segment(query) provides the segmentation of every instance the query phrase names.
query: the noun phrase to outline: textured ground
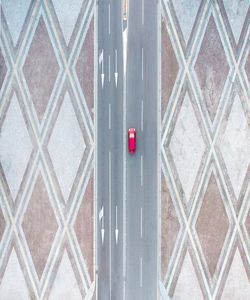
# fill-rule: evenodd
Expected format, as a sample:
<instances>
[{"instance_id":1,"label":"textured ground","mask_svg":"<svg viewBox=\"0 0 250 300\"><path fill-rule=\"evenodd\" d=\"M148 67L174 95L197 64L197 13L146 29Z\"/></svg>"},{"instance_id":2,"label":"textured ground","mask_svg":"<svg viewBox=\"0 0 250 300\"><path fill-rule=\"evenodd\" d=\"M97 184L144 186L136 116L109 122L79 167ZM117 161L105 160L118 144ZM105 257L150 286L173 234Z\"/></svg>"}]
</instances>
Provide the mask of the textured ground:
<instances>
[{"instance_id":1,"label":"textured ground","mask_svg":"<svg viewBox=\"0 0 250 300\"><path fill-rule=\"evenodd\" d=\"M15 1L1 0L1 27L0 72L0 126L1 130L0 143L0 205L0 298L5 300L22 299L82 299L91 295L94 282L94 171L93 166L94 124L94 1L90 0L55 0L35 1L23 0Z\"/></svg>"},{"instance_id":2,"label":"textured ground","mask_svg":"<svg viewBox=\"0 0 250 300\"><path fill-rule=\"evenodd\" d=\"M250 291L250 180L250 118L250 71L249 67L250 61L249 43L250 33L249 23L250 19L249 0L205 1L176 0L174 1L162 1L161 13L162 17L161 28L161 68L162 148L161 238L161 287L162 295L167 294L172 299L228 299L232 300L249 299Z\"/></svg>"}]
</instances>

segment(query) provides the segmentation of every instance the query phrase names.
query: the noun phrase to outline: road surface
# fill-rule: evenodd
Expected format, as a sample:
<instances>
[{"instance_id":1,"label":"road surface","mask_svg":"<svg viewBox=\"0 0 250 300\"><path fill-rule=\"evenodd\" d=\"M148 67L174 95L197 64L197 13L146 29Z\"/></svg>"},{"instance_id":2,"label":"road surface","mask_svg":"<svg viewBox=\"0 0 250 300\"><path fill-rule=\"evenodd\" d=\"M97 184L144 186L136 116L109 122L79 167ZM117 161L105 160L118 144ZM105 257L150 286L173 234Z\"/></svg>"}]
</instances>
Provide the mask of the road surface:
<instances>
[{"instance_id":1,"label":"road surface","mask_svg":"<svg viewBox=\"0 0 250 300\"><path fill-rule=\"evenodd\" d=\"M123 47L126 39L122 39L122 1L115 0L111 1L104 0L98 2L98 89L97 112L97 235L97 299L137 299L157 299L157 173L158 155L157 132L157 21L157 1L147 0L130 1L128 7L127 56L127 63L124 74L123 57ZM135 127L137 131L137 152L132 155L125 151L128 127Z\"/></svg>"},{"instance_id":2,"label":"road surface","mask_svg":"<svg viewBox=\"0 0 250 300\"><path fill-rule=\"evenodd\" d=\"M126 238L126 247L127 251L126 260L126 299L157 299L157 155L158 151L157 138L157 25L157 2L152 0L143 0L139 1L129 1L128 39L126 93L126 128L135 127L137 131L137 153L133 156L127 154L127 158L126 171L127 175L126 198L127 207L126 208L127 223Z\"/></svg>"},{"instance_id":3,"label":"road surface","mask_svg":"<svg viewBox=\"0 0 250 300\"><path fill-rule=\"evenodd\" d=\"M97 207L98 221L97 231L98 235L97 240L97 247L98 285L97 295L98 299L122 299L123 289L123 237L123 146L123 68L122 43L122 26L121 5L121 1L99 1L98 8L98 85L97 130L97 195L98 203Z\"/></svg>"}]
</instances>

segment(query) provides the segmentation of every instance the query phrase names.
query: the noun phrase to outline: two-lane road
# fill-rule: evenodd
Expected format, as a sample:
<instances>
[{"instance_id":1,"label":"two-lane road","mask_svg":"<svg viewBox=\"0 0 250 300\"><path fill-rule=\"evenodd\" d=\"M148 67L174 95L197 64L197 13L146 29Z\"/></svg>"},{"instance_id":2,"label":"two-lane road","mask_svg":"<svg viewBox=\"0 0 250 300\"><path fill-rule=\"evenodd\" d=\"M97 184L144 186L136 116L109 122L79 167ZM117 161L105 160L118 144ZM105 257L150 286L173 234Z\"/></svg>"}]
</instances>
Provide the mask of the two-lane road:
<instances>
[{"instance_id":1,"label":"two-lane road","mask_svg":"<svg viewBox=\"0 0 250 300\"><path fill-rule=\"evenodd\" d=\"M123 76L122 31L122 12L121 1L107 0L103 0L98 2L98 85L97 120L97 197L98 201L97 208L97 274L98 278L97 299L122 299L123 289L123 231L123 147Z\"/></svg>"},{"instance_id":2,"label":"two-lane road","mask_svg":"<svg viewBox=\"0 0 250 300\"><path fill-rule=\"evenodd\" d=\"M134 156L127 154L126 172L127 176L126 197L126 214L127 218L126 222L127 226L126 235L127 254L126 259L126 299L148 299L150 300L157 299L157 213L158 151L157 136L158 132L157 123L158 100L157 67L157 2L152 0L129 1L128 51L127 57L126 92L126 127L135 127L137 131L137 151Z\"/></svg>"}]
</instances>

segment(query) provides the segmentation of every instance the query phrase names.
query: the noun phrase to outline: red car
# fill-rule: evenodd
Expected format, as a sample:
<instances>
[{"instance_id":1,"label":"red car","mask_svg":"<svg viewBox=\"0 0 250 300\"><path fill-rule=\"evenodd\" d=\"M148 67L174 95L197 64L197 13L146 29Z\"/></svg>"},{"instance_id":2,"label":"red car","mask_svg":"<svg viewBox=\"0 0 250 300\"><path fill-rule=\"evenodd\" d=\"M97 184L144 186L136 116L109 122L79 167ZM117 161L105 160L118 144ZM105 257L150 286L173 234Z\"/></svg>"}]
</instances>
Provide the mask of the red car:
<instances>
[{"instance_id":1,"label":"red car","mask_svg":"<svg viewBox=\"0 0 250 300\"><path fill-rule=\"evenodd\" d=\"M128 133L128 150L130 153L134 153L136 150L136 132L135 128L129 128Z\"/></svg>"}]
</instances>

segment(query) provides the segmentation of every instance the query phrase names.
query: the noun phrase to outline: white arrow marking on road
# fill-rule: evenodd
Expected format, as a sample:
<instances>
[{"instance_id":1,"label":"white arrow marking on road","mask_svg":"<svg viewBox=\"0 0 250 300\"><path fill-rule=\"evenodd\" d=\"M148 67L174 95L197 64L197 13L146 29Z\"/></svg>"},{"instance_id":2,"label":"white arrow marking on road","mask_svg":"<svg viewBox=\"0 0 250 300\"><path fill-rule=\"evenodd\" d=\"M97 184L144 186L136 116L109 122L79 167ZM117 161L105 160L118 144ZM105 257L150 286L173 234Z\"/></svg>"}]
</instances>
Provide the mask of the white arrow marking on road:
<instances>
[{"instance_id":1,"label":"white arrow marking on road","mask_svg":"<svg viewBox=\"0 0 250 300\"><path fill-rule=\"evenodd\" d=\"M104 209L102 205L102 208L100 212L99 213L99 221L102 221L101 235L102 243L103 245L104 239Z\"/></svg>"},{"instance_id":2,"label":"white arrow marking on road","mask_svg":"<svg viewBox=\"0 0 250 300\"><path fill-rule=\"evenodd\" d=\"M102 48L101 54L99 56L99 64L101 64L103 60L103 50Z\"/></svg>"},{"instance_id":3,"label":"white arrow marking on road","mask_svg":"<svg viewBox=\"0 0 250 300\"><path fill-rule=\"evenodd\" d=\"M99 223L103 217L104 213L104 212L103 205L99 213Z\"/></svg>"},{"instance_id":4,"label":"white arrow marking on road","mask_svg":"<svg viewBox=\"0 0 250 300\"><path fill-rule=\"evenodd\" d=\"M103 49L99 58L99 63L101 63L102 64L101 69L102 69L101 72L101 79L102 87L103 89L104 79L104 69L103 54Z\"/></svg>"},{"instance_id":5,"label":"white arrow marking on road","mask_svg":"<svg viewBox=\"0 0 250 300\"><path fill-rule=\"evenodd\" d=\"M117 219L117 205L116 208L116 227L115 231L116 245L118 241L118 235L119 231L118 233Z\"/></svg>"},{"instance_id":6,"label":"white arrow marking on road","mask_svg":"<svg viewBox=\"0 0 250 300\"><path fill-rule=\"evenodd\" d=\"M116 88L117 86L118 77L117 66L117 50L116 48L115 55L115 76Z\"/></svg>"}]
</instances>

